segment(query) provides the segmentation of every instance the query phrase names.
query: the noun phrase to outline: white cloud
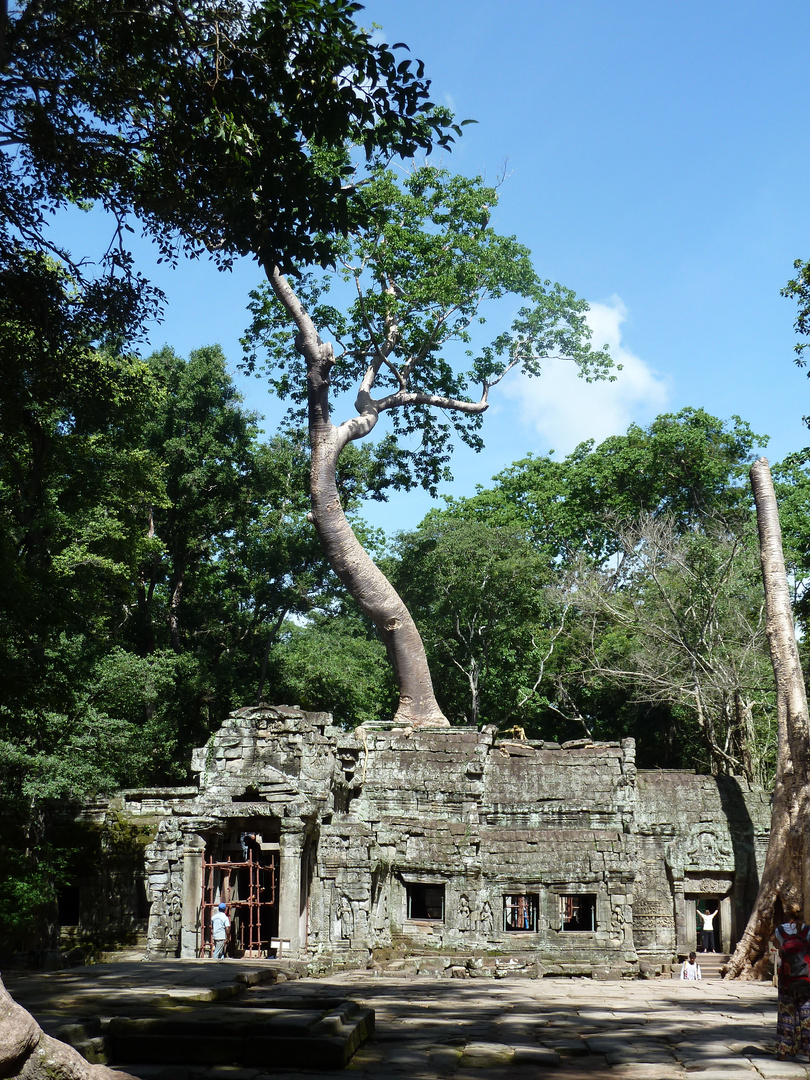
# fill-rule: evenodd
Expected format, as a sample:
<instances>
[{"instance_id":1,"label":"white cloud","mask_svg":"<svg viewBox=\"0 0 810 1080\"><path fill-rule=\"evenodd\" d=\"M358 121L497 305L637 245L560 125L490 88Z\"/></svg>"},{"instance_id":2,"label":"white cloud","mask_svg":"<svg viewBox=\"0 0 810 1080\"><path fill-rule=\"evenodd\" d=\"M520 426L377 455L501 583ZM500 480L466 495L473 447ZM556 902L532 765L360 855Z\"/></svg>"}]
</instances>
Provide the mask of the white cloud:
<instances>
[{"instance_id":1,"label":"white cloud","mask_svg":"<svg viewBox=\"0 0 810 1080\"><path fill-rule=\"evenodd\" d=\"M621 299L615 296L607 303L591 303L587 320L593 332L592 344L597 349L607 344L615 364L623 366L621 371L614 371L616 382L587 383L577 376L577 367L571 362L551 360L545 364L541 377L532 379L522 375L507 378L502 385L503 395L517 402L522 422L536 431L541 443L535 450L541 454L552 448L560 455L568 454L580 442L592 438L599 442L609 436L623 433L632 422L647 423L666 408L670 384L622 344L622 325L627 317L627 310Z\"/></svg>"}]
</instances>

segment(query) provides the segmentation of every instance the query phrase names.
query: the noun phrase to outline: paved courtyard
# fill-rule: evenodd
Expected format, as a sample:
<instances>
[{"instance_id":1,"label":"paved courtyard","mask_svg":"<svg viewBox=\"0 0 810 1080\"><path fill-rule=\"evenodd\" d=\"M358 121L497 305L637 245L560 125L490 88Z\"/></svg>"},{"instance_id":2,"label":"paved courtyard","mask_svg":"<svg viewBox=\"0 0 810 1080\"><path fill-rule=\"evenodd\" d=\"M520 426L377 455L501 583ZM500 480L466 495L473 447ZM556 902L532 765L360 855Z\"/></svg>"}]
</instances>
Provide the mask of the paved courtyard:
<instances>
[{"instance_id":1,"label":"paved courtyard","mask_svg":"<svg viewBox=\"0 0 810 1080\"><path fill-rule=\"evenodd\" d=\"M776 1015L775 990L768 984L683 983L679 981L596 982L586 979L498 980L414 980L390 981L348 975L328 981L333 990L371 1005L377 1012L377 1035L354 1056L349 1070L370 1078L398 1075L429 1078L453 1075L458 1080L479 1080L486 1074L511 1079L555 1076L562 1080L577 1077L650 1080L690 1077L694 1080L727 1080L808 1076L807 1063L777 1062L772 1054Z\"/></svg>"},{"instance_id":2,"label":"paved courtyard","mask_svg":"<svg viewBox=\"0 0 810 1080\"><path fill-rule=\"evenodd\" d=\"M694 984L671 980L598 982L587 979L444 979L375 977L360 971L317 980L305 979L269 986L261 985L269 969L237 962L178 961L154 963L102 965L69 972L8 976L7 987L51 1031L84 1010L122 1011L128 1003L152 1000L187 1014L240 991L243 1000L269 995L289 997L291 1006L310 996L336 995L365 1003L376 1011L376 1032L355 1055L345 1072L358 1080L430 1080L451 1076L455 1080L527 1080L546 1077L626 1080L776 1080L810 1076L808 1062L776 1062L773 1051L776 1014L775 991L771 984L709 981ZM182 1074L190 1079L257 1080L264 1075L289 1078L312 1076L312 1072L224 1067L206 1069L196 1066ZM176 1080L181 1074L176 1067L142 1066L131 1070L147 1080Z\"/></svg>"}]
</instances>

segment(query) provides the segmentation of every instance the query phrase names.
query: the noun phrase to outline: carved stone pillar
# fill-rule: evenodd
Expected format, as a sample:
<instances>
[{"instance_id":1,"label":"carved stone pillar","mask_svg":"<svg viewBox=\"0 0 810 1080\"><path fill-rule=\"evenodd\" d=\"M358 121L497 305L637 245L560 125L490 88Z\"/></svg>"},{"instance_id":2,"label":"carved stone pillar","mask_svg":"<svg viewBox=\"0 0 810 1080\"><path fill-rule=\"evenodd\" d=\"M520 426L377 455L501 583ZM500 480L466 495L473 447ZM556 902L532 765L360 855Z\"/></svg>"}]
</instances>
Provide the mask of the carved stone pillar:
<instances>
[{"instance_id":1,"label":"carved stone pillar","mask_svg":"<svg viewBox=\"0 0 810 1080\"><path fill-rule=\"evenodd\" d=\"M684 892L684 877L675 878L673 875L673 887L674 913L676 937L676 950L678 954L690 952L694 947L693 941L694 929L690 925L687 908L687 902Z\"/></svg>"},{"instance_id":2,"label":"carved stone pillar","mask_svg":"<svg viewBox=\"0 0 810 1080\"><path fill-rule=\"evenodd\" d=\"M684 949L679 947L679 953L690 952L698 949L698 937L696 903L694 899L690 898L685 904L686 910L686 936Z\"/></svg>"},{"instance_id":3,"label":"carved stone pillar","mask_svg":"<svg viewBox=\"0 0 810 1080\"><path fill-rule=\"evenodd\" d=\"M180 949L180 956L184 958L193 958L199 955L202 942L202 929L200 916L202 896L202 859L205 848L205 840L197 834L188 834L184 836L183 859L182 902L182 919Z\"/></svg>"},{"instance_id":4,"label":"carved stone pillar","mask_svg":"<svg viewBox=\"0 0 810 1080\"><path fill-rule=\"evenodd\" d=\"M279 955L297 958L301 953L303 942L303 936L301 928L302 912L302 858L304 843L304 829L285 830L283 823L280 836L279 869L279 934L280 942Z\"/></svg>"}]
</instances>

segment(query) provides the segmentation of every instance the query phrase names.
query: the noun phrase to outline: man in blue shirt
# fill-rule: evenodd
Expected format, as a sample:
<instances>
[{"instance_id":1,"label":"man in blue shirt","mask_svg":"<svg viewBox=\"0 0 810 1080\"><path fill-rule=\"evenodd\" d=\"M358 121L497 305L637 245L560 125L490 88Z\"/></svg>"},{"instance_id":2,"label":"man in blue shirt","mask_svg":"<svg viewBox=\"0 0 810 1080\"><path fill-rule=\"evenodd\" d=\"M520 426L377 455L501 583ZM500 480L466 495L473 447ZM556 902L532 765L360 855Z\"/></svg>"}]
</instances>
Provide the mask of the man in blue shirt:
<instances>
[{"instance_id":1,"label":"man in blue shirt","mask_svg":"<svg viewBox=\"0 0 810 1080\"><path fill-rule=\"evenodd\" d=\"M212 926L212 934L214 946L214 958L221 959L225 957L225 950L230 934L231 923L227 913L227 905L223 902L220 903L217 911L213 914L211 922Z\"/></svg>"}]
</instances>

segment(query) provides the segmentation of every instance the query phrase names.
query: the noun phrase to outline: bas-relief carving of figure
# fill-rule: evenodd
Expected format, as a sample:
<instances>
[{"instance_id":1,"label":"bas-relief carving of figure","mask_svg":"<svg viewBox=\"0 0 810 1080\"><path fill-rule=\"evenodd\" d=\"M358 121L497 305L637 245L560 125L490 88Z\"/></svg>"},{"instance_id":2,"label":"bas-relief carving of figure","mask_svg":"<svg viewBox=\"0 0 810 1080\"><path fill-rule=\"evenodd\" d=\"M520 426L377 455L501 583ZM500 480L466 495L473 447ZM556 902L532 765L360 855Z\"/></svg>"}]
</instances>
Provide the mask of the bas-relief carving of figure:
<instances>
[{"instance_id":1,"label":"bas-relief carving of figure","mask_svg":"<svg viewBox=\"0 0 810 1080\"><path fill-rule=\"evenodd\" d=\"M169 915L170 926L169 931L169 937L171 941L175 941L179 940L182 920L182 901L179 895L175 893L172 897Z\"/></svg>"},{"instance_id":2,"label":"bas-relief carving of figure","mask_svg":"<svg viewBox=\"0 0 810 1080\"><path fill-rule=\"evenodd\" d=\"M481 931L485 936L489 936L493 932L494 919L492 909L488 901L485 901L481 909L480 924Z\"/></svg>"},{"instance_id":3,"label":"bas-relief carving of figure","mask_svg":"<svg viewBox=\"0 0 810 1080\"><path fill-rule=\"evenodd\" d=\"M351 903L347 897L343 894L339 894L337 904L336 913L340 929L340 938L344 940L351 940L353 934L354 924L354 918Z\"/></svg>"},{"instance_id":4,"label":"bas-relief carving of figure","mask_svg":"<svg viewBox=\"0 0 810 1080\"><path fill-rule=\"evenodd\" d=\"M624 910L622 905L618 904L611 909L611 926L615 936L623 936L624 934L626 920L625 919Z\"/></svg>"},{"instance_id":5,"label":"bas-relief carving of figure","mask_svg":"<svg viewBox=\"0 0 810 1080\"><path fill-rule=\"evenodd\" d=\"M370 905L370 901L362 899L352 904L353 922L353 935L362 938L367 936L372 926L372 915L369 909Z\"/></svg>"},{"instance_id":6,"label":"bas-relief carving of figure","mask_svg":"<svg viewBox=\"0 0 810 1080\"><path fill-rule=\"evenodd\" d=\"M376 909L376 918L375 922L377 930L388 930L389 918L388 889L384 887L380 893Z\"/></svg>"},{"instance_id":7,"label":"bas-relief carving of figure","mask_svg":"<svg viewBox=\"0 0 810 1080\"><path fill-rule=\"evenodd\" d=\"M724 866L732 855L732 849L718 833L703 826L691 836L686 846L687 858L692 865L699 865L705 868L710 868L720 865Z\"/></svg>"},{"instance_id":8,"label":"bas-relief carving of figure","mask_svg":"<svg viewBox=\"0 0 810 1080\"><path fill-rule=\"evenodd\" d=\"M641 862L638 867L634 892L636 897L633 908L635 914L650 916L670 916L673 902L671 887L665 876L663 864L655 864L646 860Z\"/></svg>"},{"instance_id":9,"label":"bas-relief carving of figure","mask_svg":"<svg viewBox=\"0 0 810 1080\"><path fill-rule=\"evenodd\" d=\"M471 927L471 910L468 897L463 894L460 898L458 912L458 928L463 931L469 931Z\"/></svg>"}]
</instances>

